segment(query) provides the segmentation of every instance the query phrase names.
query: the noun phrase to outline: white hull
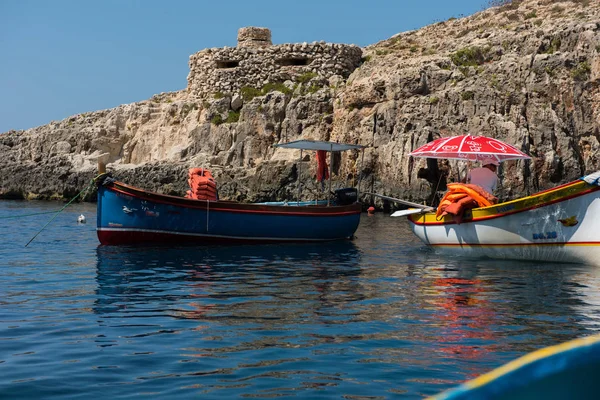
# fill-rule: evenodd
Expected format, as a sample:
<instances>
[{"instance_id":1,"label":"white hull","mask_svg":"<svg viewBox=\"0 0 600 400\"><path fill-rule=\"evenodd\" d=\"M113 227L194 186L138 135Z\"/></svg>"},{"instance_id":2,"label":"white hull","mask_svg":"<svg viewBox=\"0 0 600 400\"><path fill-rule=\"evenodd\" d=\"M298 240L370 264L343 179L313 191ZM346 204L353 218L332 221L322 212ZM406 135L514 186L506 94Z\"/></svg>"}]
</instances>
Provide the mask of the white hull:
<instances>
[{"instance_id":1,"label":"white hull","mask_svg":"<svg viewBox=\"0 0 600 400\"><path fill-rule=\"evenodd\" d=\"M580 262L600 265L600 191L588 191L579 195L560 197L534 208L536 196L526 198L511 207L509 202L495 206L498 210L508 209L504 214L491 215L460 224L452 223L419 222L410 218L412 231L425 243L445 253L471 257L486 257L500 259L534 260L558 262ZM525 208L519 212L519 206Z\"/></svg>"}]
</instances>

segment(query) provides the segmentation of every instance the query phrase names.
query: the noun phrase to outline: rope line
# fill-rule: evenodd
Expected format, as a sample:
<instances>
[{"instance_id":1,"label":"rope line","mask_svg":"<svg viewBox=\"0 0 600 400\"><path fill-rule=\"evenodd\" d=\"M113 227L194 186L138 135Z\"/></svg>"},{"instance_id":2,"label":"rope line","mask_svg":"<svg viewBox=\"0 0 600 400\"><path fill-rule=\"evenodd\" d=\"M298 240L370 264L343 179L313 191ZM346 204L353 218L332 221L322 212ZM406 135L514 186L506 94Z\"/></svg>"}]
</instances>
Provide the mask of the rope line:
<instances>
[{"instance_id":1,"label":"rope line","mask_svg":"<svg viewBox=\"0 0 600 400\"><path fill-rule=\"evenodd\" d=\"M91 180L90 184L85 188L81 191L63 207L58 211L54 213L56 214L29 240L29 242L24 246L26 247L53 221L59 214L84 193L93 186L95 185L96 181L102 174L100 174Z\"/></svg>"},{"instance_id":2,"label":"rope line","mask_svg":"<svg viewBox=\"0 0 600 400\"><path fill-rule=\"evenodd\" d=\"M28 214L17 215L9 216L0 216L0 220L1 219L19 218L33 216L39 215L50 214L58 212L59 211L49 211L45 212L41 212Z\"/></svg>"}]
</instances>

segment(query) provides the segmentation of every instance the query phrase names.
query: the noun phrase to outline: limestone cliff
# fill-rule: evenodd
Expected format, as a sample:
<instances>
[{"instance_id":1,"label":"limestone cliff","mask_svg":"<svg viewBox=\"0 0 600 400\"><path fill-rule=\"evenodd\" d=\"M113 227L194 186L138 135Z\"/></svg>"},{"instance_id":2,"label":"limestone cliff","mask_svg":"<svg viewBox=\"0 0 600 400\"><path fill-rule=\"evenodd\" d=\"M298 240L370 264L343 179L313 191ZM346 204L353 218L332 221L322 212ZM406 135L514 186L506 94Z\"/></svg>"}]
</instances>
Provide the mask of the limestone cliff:
<instances>
[{"instance_id":1,"label":"limestone cliff","mask_svg":"<svg viewBox=\"0 0 600 400\"><path fill-rule=\"evenodd\" d=\"M222 197L241 200L264 200L288 198L296 193L298 181L303 183L305 193L319 191L312 178L314 164L306 158L298 169L297 152L273 149L272 144L302 137L358 143L368 146L360 174L365 188L381 193L420 200L429 194L431 184L416 177L427 161L410 159L406 154L435 137L466 133L494 136L530 152L533 161L505 162L501 170L504 198L554 186L599 168L600 131L600 3L593 1L524 0L489 9L466 18L450 20L396 36L363 49L362 56L355 46L320 43L271 46L270 38L257 40L243 30L240 50L214 49L191 55L187 90L157 95L150 100L77 116L24 131L13 131L0 135L0 194L5 197L69 197L81 190L95 173L97 157L105 158L119 179L150 189L180 195L186 190L185 173L190 166L202 166L213 169ZM341 186L359 176L357 154L337 161L334 169ZM441 168L452 176L465 164L439 162L427 165L436 176ZM262 54L272 57L267 72L258 70L250 63ZM255 71L240 75L239 68ZM215 69L205 67L214 61Z\"/></svg>"}]
</instances>

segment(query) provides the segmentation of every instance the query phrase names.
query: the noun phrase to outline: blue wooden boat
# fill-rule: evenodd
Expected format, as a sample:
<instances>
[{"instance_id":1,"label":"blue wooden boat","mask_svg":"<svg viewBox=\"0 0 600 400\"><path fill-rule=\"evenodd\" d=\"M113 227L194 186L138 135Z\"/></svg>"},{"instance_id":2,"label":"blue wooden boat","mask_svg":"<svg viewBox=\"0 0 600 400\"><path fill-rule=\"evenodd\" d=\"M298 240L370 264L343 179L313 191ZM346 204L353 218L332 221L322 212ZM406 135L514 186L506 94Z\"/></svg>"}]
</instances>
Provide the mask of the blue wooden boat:
<instances>
[{"instance_id":1,"label":"blue wooden boat","mask_svg":"<svg viewBox=\"0 0 600 400\"><path fill-rule=\"evenodd\" d=\"M547 400L570 399L595 399L600 397L600 343L600 334L588 337L574 340L554 346L544 348L528 354L499 368L434 397L429 400L470 400L489 399L508 400L543 399Z\"/></svg>"},{"instance_id":2,"label":"blue wooden boat","mask_svg":"<svg viewBox=\"0 0 600 400\"><path fill-rule=\"evenodd\" d=\"M219 242L226 243L249 242L259 243L272 242L315 242L352 238L358 226L361 212L361 204L357 202L359 189L338 189L337 201L311 204L293 201L279 204L247 204L229 201L197 200L154 193L116 181L106 174L98 179L97 227L98 238L102 244L113 245L147 243L193 243L198 244ZM280 145L278 147L313 150L340 151L363 148L362 146L304 140Z\"/></svg>"}]
</instances>

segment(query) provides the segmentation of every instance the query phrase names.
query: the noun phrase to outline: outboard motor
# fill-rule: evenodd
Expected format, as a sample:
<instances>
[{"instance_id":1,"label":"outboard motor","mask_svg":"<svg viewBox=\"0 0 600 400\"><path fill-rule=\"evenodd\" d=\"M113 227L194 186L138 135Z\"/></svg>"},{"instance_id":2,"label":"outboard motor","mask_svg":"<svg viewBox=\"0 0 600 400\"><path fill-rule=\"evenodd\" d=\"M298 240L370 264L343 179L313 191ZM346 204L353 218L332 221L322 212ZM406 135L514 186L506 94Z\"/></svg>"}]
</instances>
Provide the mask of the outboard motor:
<instances>
[{"instance_id":1,"label":"outboard motor","mask_svg":"<svg viewBox=\"0 0 600 400\"><path fill-rule=\"evenodd\" d=\"M335 190L335 201L336 205L347 205L354 204L358 199L358 190L355 188L344 188Z\"/></svg>"}]
</instances>

